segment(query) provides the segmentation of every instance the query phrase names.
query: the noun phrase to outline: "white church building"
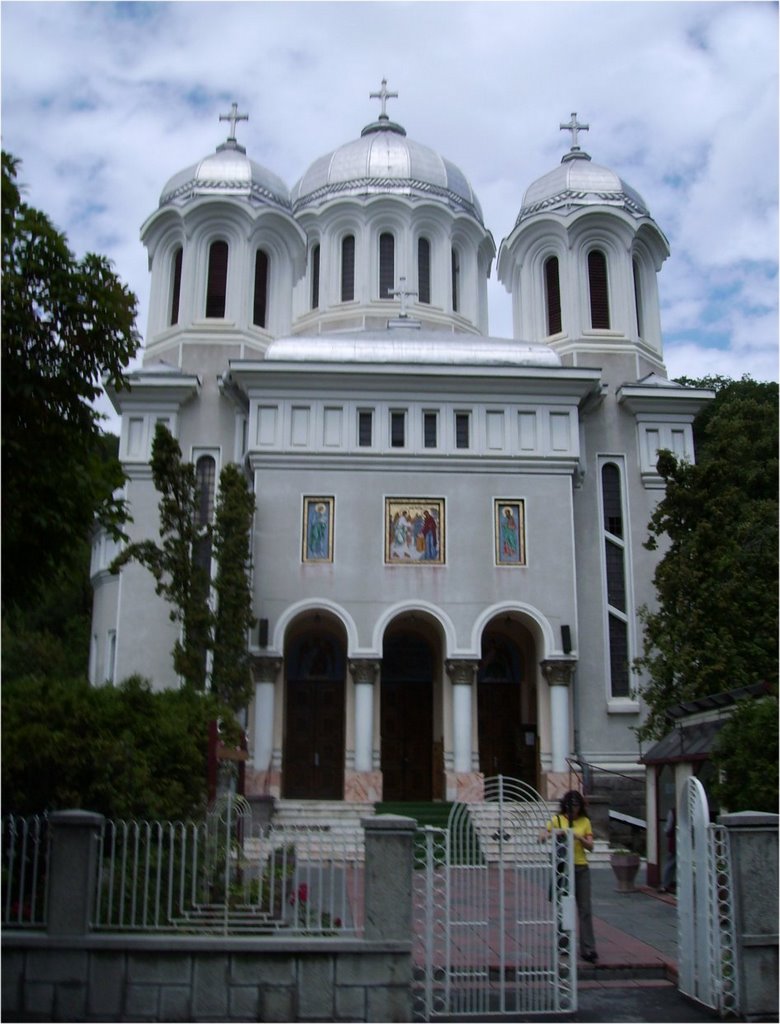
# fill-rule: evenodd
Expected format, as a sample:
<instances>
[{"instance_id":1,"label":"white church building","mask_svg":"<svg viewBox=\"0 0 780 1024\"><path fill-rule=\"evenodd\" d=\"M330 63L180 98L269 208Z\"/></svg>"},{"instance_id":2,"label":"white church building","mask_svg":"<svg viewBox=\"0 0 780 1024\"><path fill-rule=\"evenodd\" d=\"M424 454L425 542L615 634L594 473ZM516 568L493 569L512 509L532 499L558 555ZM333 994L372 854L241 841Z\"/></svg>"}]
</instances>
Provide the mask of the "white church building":
<instances>
[{"instance_id":1,"label":"white church building","mask_svg":"<svg viewBox=\"0 0 780 1024\"><path fill-rule=\"evenodd\" d=\"M379 116L359 136L315 160L292 189L249 157L235 136L242 116L233 104L226 143L170 179L140 233L150 261L151 298L143 368L130 374L131 389L110 394L121 421L120 446L133 541L158 537L158 501L149 466L155 423L165 422L198 472L204 520L211 516L220 469L231 460L245 468L256 498L251 557L255 629L249 638L255 693L247 713L246 793L288 800L364 802L480 798L482 778L500 773L522 779L551 799L569 786L571 760L629 774L643 773L634 732L644 713L631 663L641 649L640 607L654 602L652 575L659 555L643 547L652 510L663 492L655 461L659 447L693 460L692 420L711 394L670 383L664 367L657 276L670 247L640 194L580 148L581 124L571 115L571 145L556 168L528 186L498 251L468 179L457 166L409 136L386 112L391 94L382 82ZM90 674L94 684L142 674L158 688L179 686L171 661L176 629L148 571L134 563L110 575L115 548L99 534L93 548L94 604ZM488 335L487 285L495 262L497 277L512 296L513 339Z\"/></svg>"}]
</instances>

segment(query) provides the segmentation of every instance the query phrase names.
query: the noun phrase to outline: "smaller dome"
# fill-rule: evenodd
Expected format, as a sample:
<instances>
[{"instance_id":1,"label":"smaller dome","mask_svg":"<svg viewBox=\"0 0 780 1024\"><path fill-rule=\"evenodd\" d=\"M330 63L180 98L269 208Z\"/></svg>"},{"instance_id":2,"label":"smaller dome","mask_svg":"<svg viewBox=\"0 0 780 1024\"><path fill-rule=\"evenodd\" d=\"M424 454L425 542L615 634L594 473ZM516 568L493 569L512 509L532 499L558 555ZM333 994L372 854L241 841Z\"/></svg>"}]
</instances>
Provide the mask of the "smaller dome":
<instances>
[{"instance_id":1,"label":"smaller dome","mask_svg":"<svg viewBox=\"0 0 780 1024\"><path fill-rule=\"evenodd\" d=\"M611 170L592 162L590 156L576 147L563 157L560 165L531 184L525 193L515 225L537 213L558 211L568 213L577 208L589 206L606 205L621 208L635 217L651 216L642 196Z\"/></svg>"},{"instance_id":2,"label":"smaller dome","mask_svg":"<svg viewBox=\"0 0 780 1024\"><path fill-rule=\"evenodd\" d=\"M175 175L168 181L161 194L159 207L171 204L180 205L194 198L202 196L236 196L248 198L253 204L277 206L287 212L291 210L289 189L278 176L248 158L245 149L233 139L228 139L215 152Z\"/></svg>"}]
</instances>

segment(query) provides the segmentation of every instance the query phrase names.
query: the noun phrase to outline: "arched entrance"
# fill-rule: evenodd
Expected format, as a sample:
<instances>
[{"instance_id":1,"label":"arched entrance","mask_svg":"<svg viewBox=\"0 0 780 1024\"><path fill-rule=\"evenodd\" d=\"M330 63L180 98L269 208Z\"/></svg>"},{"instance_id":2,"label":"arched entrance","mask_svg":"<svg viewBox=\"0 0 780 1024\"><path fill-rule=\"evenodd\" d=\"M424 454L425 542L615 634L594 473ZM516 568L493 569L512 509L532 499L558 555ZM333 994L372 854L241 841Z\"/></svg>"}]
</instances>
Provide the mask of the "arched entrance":
<instances>
[{"instance_id":1,"label":"arched entrance","mask_svg":"<svg viewBox=\"0 0 780 1024\"><path fill-rule=\"evenodd\" d=\"M510 622L504 625L488 627L483 636L477 695L479 758L480 770L487 777L502 775L519 779L535 788L537 784L538 742L535 688L529 679L528 666L533 644L530 635L515 623Z\"/></svg>"},{"instance_id":2,"label":"arched entrance","mask_svg":"<svg viewBox=\"0 0 780 1024\"><path fill-rule=\"evenodd\" d=\"M285 661L287 667L283 769L283 795L288 798L303 799L342 799L344 778L345 658L343 642L332 632L321 626L296 633L289 641Z\"/></svg>"},{"instance_id":3,"label":"arched entrance","mask_svg":"<svg viewBox=\"0 0 780 1024\"><path fill-rule=\"evenodd\" d=\"M430 801L433 797L433 694L434 652L430 641L416 631L401 628L385 637L381 675L380 725L381 731L381 767L383 775L383 800L388 801Z\"/></svg>"}]
</instances>

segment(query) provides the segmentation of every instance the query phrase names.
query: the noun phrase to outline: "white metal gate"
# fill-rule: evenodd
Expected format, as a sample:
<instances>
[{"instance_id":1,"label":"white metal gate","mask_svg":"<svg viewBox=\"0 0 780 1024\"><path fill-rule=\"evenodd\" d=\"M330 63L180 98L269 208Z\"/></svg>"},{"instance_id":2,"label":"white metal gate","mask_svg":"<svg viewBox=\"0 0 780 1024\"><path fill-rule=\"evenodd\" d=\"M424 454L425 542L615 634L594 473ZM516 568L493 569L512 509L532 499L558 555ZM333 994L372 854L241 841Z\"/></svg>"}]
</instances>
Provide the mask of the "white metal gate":
<instances>
[{"instance_id":1,"label":"white metal gate","mask_svg":"<svg viewBox=\"0 0 780 1024\"><path fill-rule=\"evenodd\" d=\"M738 1013L739 1005L733 902L732 874L728 831L721 826L710 823L709 807L705 791L698 779L691 777L686 780L678 816L677 842L678 964L680 991L719 1012L721 1016Z\"/></svg>"},{"instance_id":2,"label":"white metal gate","mask_svg":"<svg viewBox=\"0 0 780 1024\"><path fill-rule=\"evenodd\" d=\"M458 803L453 806L446 831L429 827L418 830L415 872L415 1017L421 1019L574 1012L577 1007L576 946L572 830L549 842L538 841L549 819L549 808L536 791L520 781L500 776L485 780L484 799L477 803Z\"/></svg>"}]
</instances>

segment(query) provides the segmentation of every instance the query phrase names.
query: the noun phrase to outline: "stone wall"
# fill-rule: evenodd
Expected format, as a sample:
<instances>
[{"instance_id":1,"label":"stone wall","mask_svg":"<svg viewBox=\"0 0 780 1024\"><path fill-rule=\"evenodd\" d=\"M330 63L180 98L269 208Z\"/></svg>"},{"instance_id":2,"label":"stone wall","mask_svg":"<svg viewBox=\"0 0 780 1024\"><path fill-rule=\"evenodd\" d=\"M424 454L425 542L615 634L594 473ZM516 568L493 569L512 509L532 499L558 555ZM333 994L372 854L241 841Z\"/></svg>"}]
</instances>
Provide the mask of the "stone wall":
<instances>
[{"instance_id":1,"label":"stone wall","mask_svg":"<svg viewBox=\"0 0 780 1024\"><path fill-rule=\"evenodd\" d=\"M412 1017L412 849L415 821L400 816L382 815L365 819L365 937L231 936L97 932L91 929L96 839L103 818L82 810L51 814L52 842L48 878L47 931L5 929L2 938L2 1019L17 1021L211 1021L409 1021Z\"/></svg>"},{"instance_id":2,"label":"stone wall","mask_svg":"<svg viewBox=\"0 0 780 1024\"><path fill-rule=\"evenodd\" d=\"M17 1021L214 1021L411 1021L411 963L409 943L331 939L217 938L115 935L93 936L77 941L31 933L3 937L2 966L2 1018Z\"/></svg>"}]
</instances>

